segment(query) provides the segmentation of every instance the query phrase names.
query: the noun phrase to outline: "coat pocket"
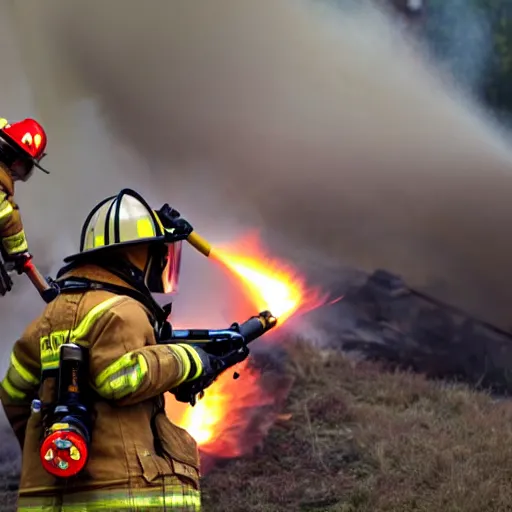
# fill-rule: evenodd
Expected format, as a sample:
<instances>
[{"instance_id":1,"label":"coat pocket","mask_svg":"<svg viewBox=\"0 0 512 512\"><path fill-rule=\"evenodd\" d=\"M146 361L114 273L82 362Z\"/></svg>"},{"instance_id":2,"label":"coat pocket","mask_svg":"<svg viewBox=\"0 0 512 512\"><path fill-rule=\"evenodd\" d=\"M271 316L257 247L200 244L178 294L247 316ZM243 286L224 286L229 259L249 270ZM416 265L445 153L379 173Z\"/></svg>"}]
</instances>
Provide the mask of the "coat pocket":
<instances>
[{"instance_id":1,"label":"coat pocket","mask_svg":"<svg viewBox=\"0 0 512 512\"><path fill-rule=\"evenodd\" d=\"M199 456L197 444L191 435L185 430L171 423L165 414L161 413L155 417L155 424L158 437L161 447L172 466L176 475L191 480L197 487L199 483Z\"/></svg>"},{"instance_id":2,"label":"coat pocket","mask_svg":"<svg viewBox=\"0 0 512 512\"><path fill-rule=\"evenodd\" d=\"M157 454L137 445L136 450L137 457L142 471L142 476L147 483L155 483L164 476L169 476L173 475L173 468L163 459L157 455Z\"/></svg>"}]
</instances>

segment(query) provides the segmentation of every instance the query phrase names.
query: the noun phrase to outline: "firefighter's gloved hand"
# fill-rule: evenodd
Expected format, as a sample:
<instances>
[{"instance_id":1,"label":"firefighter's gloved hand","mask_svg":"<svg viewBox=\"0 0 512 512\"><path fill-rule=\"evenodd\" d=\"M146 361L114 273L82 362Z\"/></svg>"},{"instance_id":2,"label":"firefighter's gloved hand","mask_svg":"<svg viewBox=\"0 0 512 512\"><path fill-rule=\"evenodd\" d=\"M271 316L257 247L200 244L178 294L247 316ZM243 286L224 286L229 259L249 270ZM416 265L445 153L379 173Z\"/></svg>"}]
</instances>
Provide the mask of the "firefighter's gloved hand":
<instances>
[{"instance_id":1,"label":"firefighter's gloved hand","mask_svg":"<svg viewBox=\"0 0 512 512\"><path fill-rule=\"evenodd\" d=\"M17 271L18 274L23 274L26 262L32 258L31 254L27 252L12 254L4 253L3 255L5 262L6 269L10 272L11 271Z\"/></svg>"},{"instance_id":2,"label":"firefighter's gloved hand","mask_svg":"<svg viewBox=\"0 0 512 512\"><path fill-rule=\"evenodd\" d=\"M11 291L13 287L13 283L4 265L0 263L0 296L2 296L6 295L6 293Z\"/></svg>"},{"instance_id":3,"label":"firefighter's gloved hand","mask_svg":"<svg viewBox=\"0 0 512 512\"><path fill-rule=\"evenodd\" d=\"M167 233L178 239L186 238L193 230L193 228L189 222L182 218L179 212L166 203L158 210L156 212Z\"/></svg>"},{"instance_id":4,"label":"firefighter's gloved hand","mask_svg":"<svg viewBox=\"0 0 512 512\"><path fill-rule=\"evenodd\" d=\"M196 345L186 344L177 344L187 352L191 366L188 376L186 378L185 383L200 380L206 382L213 382L218 375L225 369L225 364L222 357L215 356L208 353L204 350Z\"/></svg>"},{"instance_id":5,"label":"firefighter's gloved hand","mask_svg":"<svg viewBox=\"0 0 512 512\"><path fill-rule=\"evenodd\" d=\"M191 363L191 367L188 375L185 381L171 391L175 396L178 401L195 404L195 396L201 393L214 382L221 373L228 368L233 365L233 356L238 360L245 360L246 354L242 357L241 353L233 354L228 354L220 356L210 354L196 345L184 344L177 344L187 351Z\"/></svg>"}]
</instances>

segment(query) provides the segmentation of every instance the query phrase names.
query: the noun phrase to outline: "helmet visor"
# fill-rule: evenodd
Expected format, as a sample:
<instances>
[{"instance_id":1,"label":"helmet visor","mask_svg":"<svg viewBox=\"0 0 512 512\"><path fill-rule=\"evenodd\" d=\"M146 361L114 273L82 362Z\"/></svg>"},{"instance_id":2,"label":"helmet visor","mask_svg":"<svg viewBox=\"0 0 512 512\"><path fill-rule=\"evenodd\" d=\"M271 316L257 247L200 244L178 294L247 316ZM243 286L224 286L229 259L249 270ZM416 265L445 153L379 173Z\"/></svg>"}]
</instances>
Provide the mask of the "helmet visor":
<instances>
[{"instance_id":1,"label":"helmet visor","mask_svg":"<svg viewBox=\"0 0 512 512\"><path fill-rule=\"evenodd\" d=\"M23 181L27 181L33 173L34 167L34 163L29 159L18 159L13 162L10 168L13 179L17 179Z\"/></svg>"},{"instance_id":2,"label":"helmet visor","mask_svg":"<svg viewBox=\"0 0 512 512\"><path fill-rule=\"evenodd\" d=\"M165 265L162 272L162 277L163 293L168 294L175 293L178 291L180 270L181 261L182 241L171 243L172 244L167 244L167 255Z\"/></svg>"},{"instance_id":3,"label":"helmet visor","mask_svg":"<svg viewBox=\"0 0 512 512\"><path fill-rule=\"evenodd\" d=\"M150 249L151 252L147 269L145 281L148 289L153 293L171 294L177 292L178 287L181 259L181 241L167 244L159 244Z\"/></svg>"},{"instance_id":4,"label":"helmet visor","mask_svg":"<svg viewBox=\"0 0 512 512\"><path fill-rule=\"evenodd\" d=\"M34 163L32 159L26 155L22 153L20 149L12 144L7 137L4 138L0 135L0 160L6 167L9 173L14 181L27 181L32 174L34 167Z\"/></svg>"}]
</instances>

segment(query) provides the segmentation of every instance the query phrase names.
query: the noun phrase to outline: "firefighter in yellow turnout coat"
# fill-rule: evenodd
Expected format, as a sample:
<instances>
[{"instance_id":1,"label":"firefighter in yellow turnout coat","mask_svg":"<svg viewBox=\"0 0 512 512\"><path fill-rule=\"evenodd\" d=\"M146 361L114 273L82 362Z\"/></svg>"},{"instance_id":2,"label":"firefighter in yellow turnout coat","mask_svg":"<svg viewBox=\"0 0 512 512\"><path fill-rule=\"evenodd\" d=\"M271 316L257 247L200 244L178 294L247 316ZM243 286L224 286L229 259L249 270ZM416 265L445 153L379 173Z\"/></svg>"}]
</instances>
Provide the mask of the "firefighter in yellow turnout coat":
<instances>
[{"instance_id":1,"label":"firefighter in yellow turnout coat","mask_svg":"<svg viewBox=\"0 0 512 512\"><path fill-rule=\"evenodd\" d=\"M208 355L200 349L183 344L156 344L155 326L167 315L152 298L150 292L169 292L177 283L181 243L174 227L168 228L159 211L155 211L135 192L125 189L117 195L106 199L91 212L83 227L79 253L66 259L67 264L57 278L64 290L24 332L13 348L9 369L0 386L0 400L22 448L23 455L18 507L19 511L172 511L200 511L198 446L189 434L169 421L164 411L164 392L203 378L210 371ZM39 454L43 430L45 406L55 402L56 378L51 372L58 364L60 345L71 342L83 347L88 355L93 424L88 462L83 471L67 480L57 478L44 470ZM31 405L34 398L39 398L42 408Z\"/></svg>"}]
</instances>

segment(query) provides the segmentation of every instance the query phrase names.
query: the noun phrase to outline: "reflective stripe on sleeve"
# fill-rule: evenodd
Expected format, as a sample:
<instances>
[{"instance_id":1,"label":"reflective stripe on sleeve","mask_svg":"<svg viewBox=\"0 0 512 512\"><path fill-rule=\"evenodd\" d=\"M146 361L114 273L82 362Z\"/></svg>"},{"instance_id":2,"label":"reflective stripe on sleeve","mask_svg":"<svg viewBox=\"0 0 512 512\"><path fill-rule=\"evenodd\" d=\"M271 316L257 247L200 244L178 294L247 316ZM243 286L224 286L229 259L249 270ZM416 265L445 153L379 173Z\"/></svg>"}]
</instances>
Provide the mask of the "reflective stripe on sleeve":
<instances>
[{"instance_id":1,"label":"reflective stripe on sleeve","mask_svg":"<svg viewBox=\"0 0 512 512\"><path fill-rule=\"evenodd\" d=\"M26 393L16 388L9 380L7 375L0 384L9 397L15 401L23 400L27 397Z\"/></svg>"},{"instance_id":2,"label":"reflective stripe on sleeve","mask_svg":"<svg viewBox=\"0 0 512 512\"><path fill-rule=\"evenodd\" d=\"M0 227L4 225L11 215L14 210L13 206L11 204L8 200L4 199L6 198L6 194L2 192L0 194Z\"/></svg>"},{"instance_id":3,"label":"reflective stripe on sleeve","mask_svg":"<svg viewBox=\"0 0 512 512\"><path fill-rule=\"evenodd\" d=\"M143 355L139 354L127 353L104 369L97 377L94 382L94 386L97 393L105 399L120 399L138 390L142 384L145 377L148 371L147 363Z\"/></svg>"},{"instance_id":4,"label":"reflective stripe on sleeve","mask_svg":"<svg viewBox=\"0 0 512 512\"><path fill-rule=\"evenodd\" d=\"M5 237L2 241L4 248L8 254L16 254L26 252L28 249L28 244L26 239L24 230L21 230L20 232L8 237Z\"/></svg>"}]
</instances>

